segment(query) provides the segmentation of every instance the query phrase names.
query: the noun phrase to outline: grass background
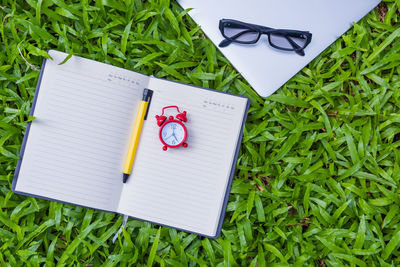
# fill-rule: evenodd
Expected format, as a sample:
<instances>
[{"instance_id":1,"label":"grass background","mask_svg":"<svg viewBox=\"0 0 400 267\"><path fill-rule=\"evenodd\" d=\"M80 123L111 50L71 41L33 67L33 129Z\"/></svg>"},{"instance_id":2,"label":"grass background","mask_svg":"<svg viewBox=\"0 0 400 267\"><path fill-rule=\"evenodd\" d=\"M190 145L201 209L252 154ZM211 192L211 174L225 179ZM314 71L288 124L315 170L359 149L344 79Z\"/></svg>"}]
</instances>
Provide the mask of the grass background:
<instances>
[{"instance_id":1,"label":"grass background","mask_svg":"<svg viewBox=\"0 0 400 267\"><path fill-rule=\"evenodd\" d=\"M182 266L212 265L227 266L288 266L394 266L399 265L400 222L399 171L400 150L400 66L400 1L386 0L288 82L272 96L266 99L259 98L175 1L162 0L92 1L30 0L24 1L0 0L0 266L39 266L45 265L118 266L139 265ZM89 58L146 74L248 96L252 100L249 115L221 236L215 240L199 240L197 236L135 220L129 220L125 230L116 243L112 245L111 238L123 222L119 215L12 194L10 187L31 105L42 59L48 56L45 51L50 48Z\"/></svg>"}]
</instances>

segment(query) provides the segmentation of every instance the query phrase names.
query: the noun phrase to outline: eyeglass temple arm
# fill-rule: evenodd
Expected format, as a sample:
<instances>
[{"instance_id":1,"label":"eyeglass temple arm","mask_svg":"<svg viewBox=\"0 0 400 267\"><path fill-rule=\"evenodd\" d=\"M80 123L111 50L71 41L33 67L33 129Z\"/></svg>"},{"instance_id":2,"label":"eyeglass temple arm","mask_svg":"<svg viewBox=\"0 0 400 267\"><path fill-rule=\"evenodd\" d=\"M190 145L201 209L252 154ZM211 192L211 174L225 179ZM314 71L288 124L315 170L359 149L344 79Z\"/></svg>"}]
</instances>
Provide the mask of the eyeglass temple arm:
<instances>
[{"instance_id":1,"label":"eyeglass temple arm","mask_svg":"<svg viewBox=\"0 0 400 267\"><path fill-rule=\"evenodd\" d=\"M295 50L294 50L298 55L303 56L305 55L304 50L289 37L288 36L284 36L292 46Z\"/></svg>"},{"instance_id":2,"label":"eyeglass temple arm","mask_svg":"<svg viewBox=\"0 0 400 267\"><path fill-rule=\"evenodd\" d=\"M227 39L225 39L221 41L219 45L219 47L225 47L231 44L233 42Z\"/></svg>"},{"instance_id":3,"label":"eyeglass temple arm","mask_svg":"<svg viewBox=\"0 0 400 267\"><path fill-rule=\"evenodd\" d=\"M275 29L268 27L257 25L256 25L262 32L266 31L264 32L270 32L274 30L275 30Z\"/></svg>"}]
</instances>

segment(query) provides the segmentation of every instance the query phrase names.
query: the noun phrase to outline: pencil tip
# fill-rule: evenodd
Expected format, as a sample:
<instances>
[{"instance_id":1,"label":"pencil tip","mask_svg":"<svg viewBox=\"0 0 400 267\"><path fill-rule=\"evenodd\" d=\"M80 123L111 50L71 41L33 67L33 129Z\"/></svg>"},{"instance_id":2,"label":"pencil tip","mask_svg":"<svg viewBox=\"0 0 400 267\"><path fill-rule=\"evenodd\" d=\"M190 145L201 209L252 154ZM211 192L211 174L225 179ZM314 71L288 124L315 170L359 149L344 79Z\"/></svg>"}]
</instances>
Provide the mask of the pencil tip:
<instances>
[{"instance_id":1,"label":"pencil tip","mask_svg":"<svg viewBox=\"0 0 400 267\"><path fill-rule=\"evenodd\" d=\"M123 176L123 183L126 183L128 179L129 175L129 174L124 173Z\"/></svg>"}]
</instances>

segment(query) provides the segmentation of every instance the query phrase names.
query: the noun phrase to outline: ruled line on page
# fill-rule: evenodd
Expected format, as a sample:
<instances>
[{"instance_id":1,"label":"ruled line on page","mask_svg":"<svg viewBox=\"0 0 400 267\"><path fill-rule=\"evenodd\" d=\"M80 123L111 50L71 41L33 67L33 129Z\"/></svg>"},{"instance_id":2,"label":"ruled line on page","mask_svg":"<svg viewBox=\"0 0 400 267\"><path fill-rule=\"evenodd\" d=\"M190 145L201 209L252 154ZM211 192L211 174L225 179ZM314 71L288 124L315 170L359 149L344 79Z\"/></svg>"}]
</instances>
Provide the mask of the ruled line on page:
<instances>
[{"instance_id":1,"label":"ruled line on page","mask_svg":"<svg viewBox=\"0 0 400 267\"><path fill-rule=\"evenodd\" d=\"M71 177L78 177L82 176L87 177L89 176L96 180L97 182L106 185L104 186L109 186L113 184L116 180L114 178L110 179L111 176L106 176L102 174L104 173L99 173L99 169L95 169L81 168L77 169L75 164L71 164L71 165L68 170L60 170L60 165L57 165L57 162L52 161L48 161L41 159L37 159L37 162L39 162L47 165L45 166L40 166L41 169L45 169L50 171L64 174L69 175L74 175ZM80 179L79 181L85 184L91 184L90 179L88 183L87 181L89 180L85 179ZM51 163L50 167L49 163ZM105 179L100 179L103 178Z\"/></svg>"},{"instance_id":2,"label":"ruled line on page","mask_svg":"<svg viewBox=\"0 0 400 267\"><path fill-rule=\"evenodd\" d=\"M110 142L110 138L114 138L117 144L121 137L127 133L121 131L121 132L112 131L111 129L106 129L102 127L98 127L100 131L95 131L96 128L90 127L84 127L85 124L75 121L71 119L63 118L62 123L56 119L47 119L46 121L50 122L59 123L58 127L50 128L49 127L49 131L53 131L60 130L65 131L68 133L75 133L81 137L97 138L106 142ZM83 136L79 130L88 131ZM39 117L37 120L38 121L42 120ZM67 121L70 124L66 124Z\"/></svg>"},{"instance_id":3,"label":"ruled line on page","mask_svg":"<svg viewBox=\"0 0 400 267\"><path fill-rule=\"evenodd\" d=\"M78 139L70 135L64 135L58 134L55 138L53 135L53 138L47 138L51 136L47 134L44 134L40 137L48 143L52 144L56 146L60 145L64 145L69 146L74 148L74 150L79 151L79 148L87 148L94 152L103 153L109 153L109 158L114 158L116 159L117 157L110 156L115 152L115 150L109 149L104 149L107 148L104 144L97 142L94 140L90 140L90 142L84 142L83 143L81 139ZM116 147L111 147L114 148ZM77 150L75 149L78 148Z\"/></svg>"},{"instance_id":4,"label":"ruled line on page","mask_svg":"<svg viewBox=\"0 0 400 267\"><path fill-rule=\"evenodd\" d=\"M116 165L114 164L116 163L112 162L103 160L99 160L99 158L92 156L86 155L92 153L88 153L84 155L72 154L70 155L72 156L66 156L66 155L69 151L65 149L58 147L55 150L53 146L53 151L49 151L49 147L46 146L47 147L37 148L38 152L46 153L47 152L51 152L53 156L57 156L63 158L63 157L68 158L77 158L79 155L82 159L79 161L102 166L108 167L110 168ZM42 146L45 146L43 143Z\"/></svg>"},{"instance_id":5,"label":"ruled line on page","mask_svg":"<svg viewBox=\"0 0 400 267\"><path fill-rule=\"evenodd\" d=\"M147 214L149 213L137 211L135 217L151 221L157 222L161 222L161 221L166 225L170 225L177 228L184 229L185 229L192 232L200 232L205 231L206 227L199 227L195 225L188 224L182 221L176 220L175 221L173 216L164 217L154 215L150 216ZM155 212L153 212L153 214L158 214Z\"/></svg>"},{"instance_id":6,"label":"ruled line on page","mask_svg":"<svg viewBox=\"0 0 400 267\"><path fill-rule=\"evenodd\" d=\"M109 198L104 197L98 198L95 200L92 198L86 198L87 194L74 194L74 192L68 191L66 191L62 189L56 190L59 188L55 189L51 184L48 188L44 188L37 185L38 184L31 181L28 181L27 183L31 188L38 189L36 190L42 193L40 194L45 194L47 198L52 198L58 200L75 203L77 199L84 200L87 205L91 205L90 202L92 203L96 203L105 204L108 202ZM56 194L51 195L47 195L49 192L56 193ZM66 196L70 196L68 198L64 197ZM37 177L38 180L41 177ZM35 193L38 194L40 193ZM85 204L80 204L83 205Z\"/></svg>"},{"instance_id":7,"label":"ruled line on page","mask_svg":"<svg viewBox=\"0 0 400 267\"><path fill-rule=\"evenodd\" d=\"M115 152L115 146L117 145L121 146L125 143L120 140L117 140L110 144L109 139L101 139L97 137L95 138L90 137L86 136L83 139L79 134L75 135L71 135L75 132L72 132L66 133L63 128L59 128L57 129L53 129L48 131L41 136L48 137L52 137L51 133L57 135L57 137L64 137L69 139L69 140L73 139L76 140L81 141L85 144L87 142L101 146L104 148L110 148L110 150L104 150L104 152L113 153ZM98 142L99 140L103 140L105 142ZM76 145L77 144L81 144L79 143L75 141ZM67 130L67 128L64 129ZM122 142L117 142L120 141Z\"/></svg>"},{"instance_id":8,"label":"ruled line on page","mask_svg":"<svg viewBox=\"0 0 400 267\"><path fill-rule=\"evenodd\" d=\"M87 194L87 190L91 192L92 196L103 197L109 192L108 187L97 184L94 187L93 184L88 184L78 180L73 180L69 174L65 175L61 172L53 172L47 171L43 168L39 169L41 170L37 169L33 173L41 177L48 177L51 175L52 179L42 179L41 184L45 184L61 189L71 185L70 181L74 181L80 184L77 188L73 190L73 192ZM68 182L64 182L66 177L68 177ZM82 179L82 176L79 177Z\"/></svg>"},{"instance_id":9,"label":"ruled line on page","mask_svg":"<svg viewBox=\"0 0 400 267\"><path fill-rule=\"evenodd\" d=\"M168 206L170 209L174 209L174 211L183 214L193 217L190 211L186 209L189 204L193 209L197 209L197 215L199 218L203 217L207 215L207 208L205 208L204 204L199 204L198 197L192 197L190 198L181 194L175 194L175 198L171 198L171 197L167 195L168 191L163 191L165 192L160 191L157 195L158 203L163 203L164 206ZM143 201L142 203L146 203L147 198L146 195L148 192L149 188L145 188L141 187L140 190L136 190L133 192L137 197ZM134 203L129 203L132 205L140 205L139 200ZM150 203L146 205L146 209L150 207L154 202L150 202ZM210 204L214 203L210 200L207 201ZM185 201L178 201L183 199L184 197ZM169 216L174 216L170 212Z\"/></svg>"},{"instance_id":10,"label":"ruled line on page","mask_svg":"<svg viewBox=\"0 0 400 267\"><path fill-rule=\"evenodd\" d=\"M173 105L176 105L180 107L190 107L191 112L208 112L217 120L224 120L229 121L231 116L237 111L234 111L230 110L230 112L219 110L221 111L217 111L212 109L204 109L199 102L197 105L193 105L189 104L184 100L178 98L174 98L168 97L164 95L157 95L157 102L162 104L160 106L164 105L167 103L173 103Z\"/></svg>"},{"instance_id":11,"label":"ruled line on page","mask_svg":"<svg viewBox=\"0 0 400 267\"><path fill-rule=\"evenodd\" d=\"M130 86L122 85L114 83L108 85L106 79L104 79L104 76L91 76L90 74L86 74L83 80L82 78L81 80L82 74L73 71L69 69L60 69L59 72L62 73L62 77L68 77L72 80L76 79L82 82L88 82L105 88L112 89L128 90L137 89L141 89L146 86L140 81L144 79L141 77L136 80L140 83L138 84L130 84ZM132 75L134 75L145 76L141 74L137 73L133 73ZM146 79L148 78L146 75L145 80Z\"/></svg>"},{"instance_id":12,"label":"ruled line on page","mask_svg":"<svg viewBox=\"0 0 400 267\"><path fill-rule=\"evenodd\" d=\"M155 201L151 202L147 201L150 200L144 195L138 195L134 202L126 203L134 210L152 216L156 215L161 218L170 218L179 217L178 221L185 223L191 223L188 225L201 225L202 220L207 217L207 210L203 209L195 209L196 213L191 212L187 208L191 203L184 205L179 204L177 205L172 205L174 203L162 201L157 201L157 204ZM146 207L147 213L142 207ZM176 201L176 203L182 203L182 199L180 202ZM152 195L152 197L157 197L156 195ZM185 218L184 220L180 218Z\"/></svg>"},{"instance_id":13,"label":"ruled line on page","mask_svg":"<svg viewBox=\"0 0 400 267\"><path fill-rule=\"evenodd\" d=\"M57 91L65 93L69 93L73 92L77 96L81 96L81 97L90 99L93 98L104 100L110 100L115 102L116 101L122 104L129 105L133 103L128 99L135 99L139 98L139 93L137 92L128 93L123 95L117 95L113 92L107 92L103 94L98 89L90 86L86 86L80 85L73 86L70 84L65 84L65 82L59 82L53 85L57 88Z\"/></svg>"},{"instance_id":14,"label":"ruled line on page","mask_svg":"<svg viewBox=\"0 0 400 267\"><path fill-rule=\"evenodd\" d=\"M173 190L175 193L184 195L189 192L194 196L202 196L206 200L213 200L206 195L215 189L215 185L207 181L201 180L197 180L197 176L192 175L182 176L182 179L176 179L176 177L172 178L172 173L164 173L161 175L154 172L148 172L152 177L152 179L143 184L141 188L147 188L146 192L151 189L157 187L161 190L169 192ZM175 183L183 185L177 188L176 185L164 182L170 180L173 179ZM135 181L142 180L147 178L143 176L139 177L138 175L133 178ZM160 188L160 184L163 184L162 188ZM203 186L207 184L207 187Z\"/></svg>"},{"instance_id":15,"label":"ruled line on page","mask_svg":"<svg viewBox=\"0 0 400 267\"><path fill-rule=\"evenodd\" d=\"M92 82L82 81L79 82L75 81L69 81L64 78L66 77L56 77L56 85L59 86L66 88L64 89L75 90L78 86L79 92L88 95L94 95L98 97L111 98L109 99L120 101L123 103L130 103L127 101L123 100L123 98L136 97L140 96L141 90L132 88L126 93L122 94L115 90L117 86L110 86L100 85Z\"/></svg>"},{"instance_id":16,"label":"ruled line on page","mask_svg":"<svg viewBox=\"0 0 400 267\"><path fill-rule=\"evenodd\" d=\"M127 127L126 122L131 120L130 116L122 116L118 114L113 114L112 112L102 113L100 109L99 111L95 110L88 111L83 108L81 108L74 103L70 104L63 102L58 102L56 106L52 106L48 108L48 112L56 113L64 118L69 118L69 119L73 118L81 120L88 120L99 123L103 123L107 122L107 124L118 128L123 130Z\"/></svg>"},{"instance_id":17,"label":"ruled line on page","mask_svg":"<svg viewBox=\"0 0 400 267\"><path fill-rule=\"evenodd\" d=\"M146 161L141 162L150 169L154 164L154 162L157 162L157 167L161 169L162 168L166 170L172 166L175 171L179 171L183 173L193 171L203 172L204 168L202 166L206 165L210 168L207 169L217 169L221 166L217 162L213 162L210 160L205 160L205 157L190 156L190 153L185 153L186 156L191 158L192 161L198 163L198 165L192 164L194 165L186 165L188 166L178 164L181 157L177 156L169 155L164 151L160 151L160 153L152 153L152 152L147 150L141 154L143 158L146 157ZM158 160L163 157L162 153L170 158L167 162L167 160L163 161ZM214 173L214 170L209 172ZM175 164L171 165L173 161ZM174 161L176 158L176 163Z\"/></svg>"},{"instance_id":18,"label":"ruled line on page","mask_svg":"<svg viewBox=\"0 0 400 267\"><path fill-rule=\"evenodd\" d=\"M137 174L135 173L134 177L138 176L139 177L145 177L143 175L144 171L152 178L147 181L145 179L141 182L149 182L153 181L159 185L164 184L169 184L168 182L172 180L176 182L185 186L189 186L193 185L194 188L201 184L206 185L210 188L216 185L212 179L207 179L207 177L215 177L221 173L217 172L208 172L210 170L205 170L196 172L192 172L188 173L181 169L170 171L166 170L161 173L160 174L159 170L150 169L148 168L152 166L150 165L138 166L137 169L138 169ZM203 173L207 172L207 176ZM208 190L204 190L205 193Z\"/></svg>"},{"instance_id":19,"label":"ruled line on page","mask_svg":"<svg viewBox=\"0 0 400 267\"><path fill-rule=\"evenodd\" d=\"M70 97L79 97L89 100L96 99L96 102L101 102L115 104L115 103L124 104L130 104L125 100L130 99L134 100L139 98L139 94L135 92L135 93L126 94L121 96L117 98L112 98L113 94L110 92L110 97L104 96L100 96L96 94L97 90L94 88L90 88L86 87L86 89L91 89L95 92L90 92L84 91L82 85L73 87L68 85L64 85L63 83L56 83L54 82L51 86L54 93L66 93Z\"/></svg>"},{"instance_id":20,"label":"ruled line on page","mask_svg":"<svg viewBox=\"0 0 400 267\"><path fill-rule=\"evenodd\" d=\"M100 161L100 158L98 157L99 153L96 151L90 150L88 149L69 146L68 149L64 149L63 143L59 144L51 143L52 142L47 142L42 144L42 147L48 150L56 150L62 152L67 153L73 150L74 153L70 154L75 155L83 156L87 158ZM114 163L120 159L117 156L113 155L108 155L108 157L106 158L102 158L101 161L102 164L106 163L111 164L116 164Z\"/></svg>"},{"instance_id":21,"label":"ruled line on page","mask_svg":"<svg viewBox=\"0 0 400 267\"><path fill-rule=\"evenodd\" d=\"M118 114L124 115L128 115L121 108L117 108L115 103L109 101L99 100L94 97L89 101L79 97L71 94L66 94L58 91L56 92L52 92L53 97L56 96L59 101L62 101L68 99L71 101L82 104L84 108L85 107L90 106L91 108L95 107L99 107L100 109L101 110L106 111L108 110L113 111ZM107 106L103 105L107 103Z\"/></svg>"},{"instance_id":22,"label":"ruled line on page","mask_svg":"<svg viewBox=\"0 0 400 267\"><path fill-rule=\"evenodd\" d=\"M58 161L58 163L53 166L58 166L58 170L59 169L65 168L65 164L68 164L68 169L73 168L72 166L77 167L83 167L88 171L92 171L96 172L98 171L102 173L103 176L109 180L114 180L115 175L117 170L118 172L120 168L117 168L111 169L101 164L94 162L90 162L90 164L86 164L88 163L77 160L73 157L68 157L70 158L65 158L64 157L62 162ZM36 161L45 164L47 164L53 160L55 159L45 155L41 154L36 154L41 157ZM93 177L92 173L89 177Z\"/></svg>"}]
</instances>

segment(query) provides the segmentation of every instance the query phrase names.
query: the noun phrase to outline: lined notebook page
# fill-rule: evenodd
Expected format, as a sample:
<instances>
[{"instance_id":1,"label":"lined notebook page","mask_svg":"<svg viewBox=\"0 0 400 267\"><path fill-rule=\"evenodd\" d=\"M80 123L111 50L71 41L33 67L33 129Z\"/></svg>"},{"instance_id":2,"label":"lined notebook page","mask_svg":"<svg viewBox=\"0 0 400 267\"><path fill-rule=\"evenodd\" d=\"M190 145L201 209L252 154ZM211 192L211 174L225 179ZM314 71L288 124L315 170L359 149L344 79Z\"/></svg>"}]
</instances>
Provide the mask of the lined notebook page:
<instances>
[{"instance_id":1,"label":"lined notebook page","mask_svg":"<svg viewBox=\"0 0 400 267\"><path fill-rule=\"evenodd\" d=\"M48 52L55 61L47 59L34 112L35 119L31 125L16 187L16 191L32 194L57 200L104 210L116 211L122 187L121 170L134 117L144 88L150 79L146 76L101 63L74 56L62 65L57 65L68 55L57 51Z\"/></svg>"},{"instance_id":2,"label":"lined notebook page","mask_svg":"<svg viewBox=\"0 0 400 267\"><path fill-rule=\"evenodd\" d=\"M193 87L151 77L148 88L154 90L147 120L145 122L131 176L128 183L124 185L119 206L119 212L138 218L214 237L217 229L227 185L231 171L238 140L247 103L247 99ZM188 113L188 121L186 125L188 131L187 148L169 149L163 152L161 143L158 136L159 128L156 123L155 115L160 114L163 107L169 105L177 105ZM172 109L170 115L175 115Z\"/></svg>"}]
</instances>

